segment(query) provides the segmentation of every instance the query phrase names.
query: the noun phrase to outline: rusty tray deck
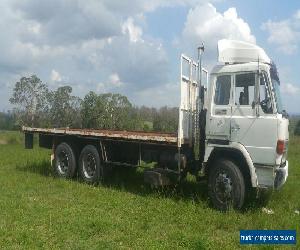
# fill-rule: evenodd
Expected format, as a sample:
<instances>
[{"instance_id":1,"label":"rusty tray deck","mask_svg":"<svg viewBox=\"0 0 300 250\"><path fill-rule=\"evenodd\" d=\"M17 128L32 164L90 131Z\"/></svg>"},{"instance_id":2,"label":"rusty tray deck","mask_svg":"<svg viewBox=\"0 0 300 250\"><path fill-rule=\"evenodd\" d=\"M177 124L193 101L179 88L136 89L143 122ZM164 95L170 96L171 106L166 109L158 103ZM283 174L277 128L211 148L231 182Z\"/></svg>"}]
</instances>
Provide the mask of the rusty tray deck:
<instances>
[{"instance_id":1,"label":"rusty tray deck","mask_svg":"<svg viewBox=\"0 0 300 250\"><path fill-rule=\"evenodd\" d=\"M104 130L82 129L57 128L42 128L22 127L22 132L34 133L62 135L68 135L93 137L97 137L105 139L117 140L121 140L138 141L140 142L151 143L170 144L177 145L178 139L177 134L167 133L148 132L136 131L130 131Z\"/></svg>"}]
</instances>

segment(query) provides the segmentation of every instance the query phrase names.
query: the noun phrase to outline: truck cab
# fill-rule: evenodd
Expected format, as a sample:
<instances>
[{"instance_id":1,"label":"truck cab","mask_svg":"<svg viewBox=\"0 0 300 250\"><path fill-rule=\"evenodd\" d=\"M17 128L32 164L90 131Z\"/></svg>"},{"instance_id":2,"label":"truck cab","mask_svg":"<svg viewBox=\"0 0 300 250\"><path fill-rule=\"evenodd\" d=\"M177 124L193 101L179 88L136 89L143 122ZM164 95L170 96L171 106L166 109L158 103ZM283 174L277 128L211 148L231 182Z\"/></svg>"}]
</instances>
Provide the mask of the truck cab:
<instances>
[{"instance_id":1,"label":"truck cab","mask_svg":"<svg viewBox=\"0 0 300 250\"><path fill-rule=\"evenodd\" d=\"M240 189L234 196L241 196L235 204L238 208L244 199L243 190L249 188L280 188L284 183L288 175L287 149L289 136L288 131L288 120L286 112L283 108L279 90L280 83L276 66L271 61L263 50L257 46L239 41L221 40L219 44L219 60L222 64L215 66L210 75L210 82L208 91L206 125L205 132L206 136L204 164L206 163L212 200L217 207L224 207L234 188ZM242 183L233 183L238 182L232 178L242 178Z\"/></svg>"}]
</instances>

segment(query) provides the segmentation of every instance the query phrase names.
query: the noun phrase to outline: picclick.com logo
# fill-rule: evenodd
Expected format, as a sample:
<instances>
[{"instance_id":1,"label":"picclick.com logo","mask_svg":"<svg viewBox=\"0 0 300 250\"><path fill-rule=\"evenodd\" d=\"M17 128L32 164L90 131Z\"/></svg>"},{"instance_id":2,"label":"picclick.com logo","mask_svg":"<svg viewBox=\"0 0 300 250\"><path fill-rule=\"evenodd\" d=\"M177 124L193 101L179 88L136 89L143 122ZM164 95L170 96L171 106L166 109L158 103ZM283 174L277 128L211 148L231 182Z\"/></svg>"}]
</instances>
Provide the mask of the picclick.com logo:
<instances>
[{"instance_id":1,"label":"picclick.com logo","mask_svg":"<svg viewBox=\"0 0 300 250\"><path fill-rule=\"evenodd\" d=\"M296 230L240 230L240 244L292 244L296 245Z\"/></svg>"}]
</instances>

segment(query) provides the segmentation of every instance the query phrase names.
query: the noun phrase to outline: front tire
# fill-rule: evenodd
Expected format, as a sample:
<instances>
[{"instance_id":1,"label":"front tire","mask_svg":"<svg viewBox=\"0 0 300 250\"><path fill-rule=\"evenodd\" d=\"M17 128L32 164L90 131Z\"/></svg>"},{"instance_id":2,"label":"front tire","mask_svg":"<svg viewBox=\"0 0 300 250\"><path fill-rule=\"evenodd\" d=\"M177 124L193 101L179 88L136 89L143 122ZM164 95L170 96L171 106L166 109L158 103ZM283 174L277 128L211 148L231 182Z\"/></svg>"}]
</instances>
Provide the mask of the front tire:
<instances>
[{"instance_id":1,"label":"front tire","mask_svg":"<svg viewBox=\"0 0 300 250\"><path fill-rule=\"evenodd\" d=\"M82 178L86 183L91 184L96 184L103 180L103 169L98 151L95 146L91 145L86 145L81 152L79 159L79 171Z\"/></svg>"},{"instance_id":2,"label":"front tire","mask_svg":"<svg viewBox=\"0 0 300 250\"><path fill-rule=\"evenodd\" d=\"M212 203L214 207L222 211L227 211L232 208L237 209L241 209L244 204L245 198L245 181L243 175L237 165L233 162L229 160L225 159L221 159L214 162L209 172L208 189L210 198Z\"/></svg>"}]
</instances>

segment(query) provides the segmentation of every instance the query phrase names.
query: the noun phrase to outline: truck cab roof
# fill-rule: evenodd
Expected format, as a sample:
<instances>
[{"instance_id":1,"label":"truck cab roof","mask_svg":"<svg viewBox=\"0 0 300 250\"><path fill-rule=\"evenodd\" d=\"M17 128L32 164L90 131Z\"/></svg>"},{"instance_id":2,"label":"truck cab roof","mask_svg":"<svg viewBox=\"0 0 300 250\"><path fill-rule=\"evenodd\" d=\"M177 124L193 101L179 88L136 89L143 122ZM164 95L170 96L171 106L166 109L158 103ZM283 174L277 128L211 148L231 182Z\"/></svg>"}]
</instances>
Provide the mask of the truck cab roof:
<instances>
[{"instance_id":1,"label":"truck cab roof","mask_svg":"<svg viewBox=\"0 0 300 250\"><path fill-rule=\"evenodd\" d=\"M218 56L220 64L215 66L210 74L229 73L250 71L254 71L258 69L258 63L261 70L268 70L271 63L270 59L263 49L258 46L257 45L241 41L223 39L218 42L218 52L219 56Z\"/></svg>"},{"instance_id":2,"label":"truck cab roof","mask_svg":"<svg viewBox=\"0 0 300 250\"><path fill-rule=\"evenodd\" d=\"M218 41L218 54L219 62L228 63L245 63L252 62L271 63L270 59L264 50L260 47L254 44L249 43L242 41L223 39Z\"/></svg>"},{"instance_id":3,"label":"truck cab roof","mask_svg":"<svg viewBox=\"0 0 300 250\"><path fill-rule=\"evenodd\" d=\"M211 72L211 74L229 73L242 72L256 71L258 68L258 62L247 62L249 63L244 63L226 64L219 64L214 67ZM261 70L269 71L270 65L267 63L259 63L259 66Z\"/></svg>"}]
</instances>

